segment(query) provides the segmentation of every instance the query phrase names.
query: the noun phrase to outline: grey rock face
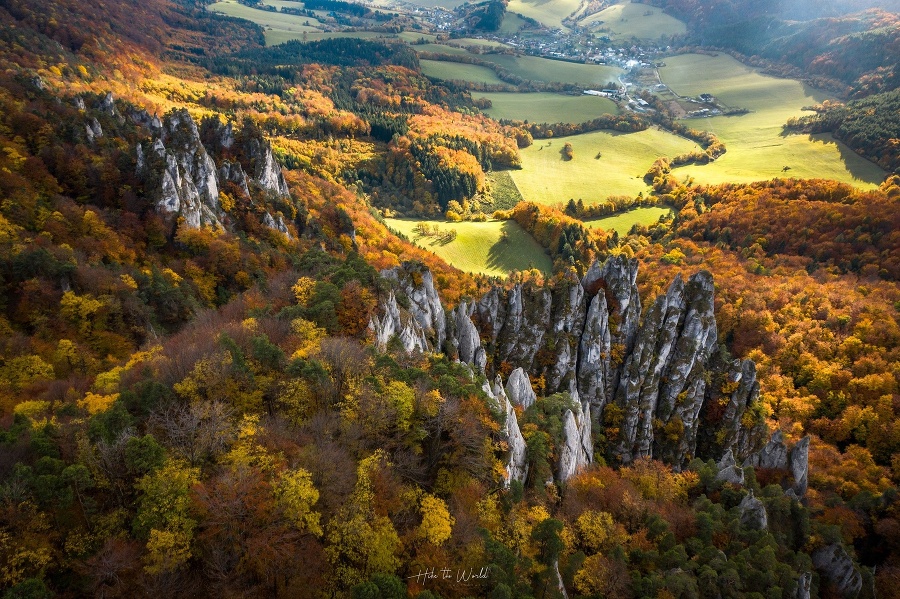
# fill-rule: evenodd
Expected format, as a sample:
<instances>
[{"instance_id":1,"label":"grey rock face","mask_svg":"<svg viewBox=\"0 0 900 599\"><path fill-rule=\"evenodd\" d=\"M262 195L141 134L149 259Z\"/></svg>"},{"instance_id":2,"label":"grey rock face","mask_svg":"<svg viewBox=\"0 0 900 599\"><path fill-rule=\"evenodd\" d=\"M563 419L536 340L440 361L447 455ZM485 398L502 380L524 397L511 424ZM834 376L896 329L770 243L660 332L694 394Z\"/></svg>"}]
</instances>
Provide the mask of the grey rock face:
<instances>
[{"instance_id":1,"label":"grey rock face","mask_svg":"<svg viewBox=\"0 0 900 599\"><path fill-rule=\"evenodd\" d=\"M509 458L505 466L506 471L505 484L509 485L511 481L524 482L527 476L528 469L525 440L520 431L514 409L503 388L502 381L498 374L493 385L486 380L481 388L493 403L495 408L503 412L505 416L504 434L509 448Z\"/></svg>"},{"instance_id":2,"label":"grey rock face","mask_svg":"<svg viewBox=\"0 0 900 599\"><path fill-rule=\"evenodd\" d=\"M809 571L800 576L797 583L797 590L795 596L796 599L810 599L812 575Z\"/></svg>"},{"instance_id":3,"label":"grey rock face","mask_svg":"<svg viewBox=\"0 0 900 599\"><path fill-rule=\"evenodd\" d=\"M602 264L595 262L589 269L582 280L582 285L589 298L602 291L606 297L608 307L612 318L610 326L612 343L622 346L624 353L630 353L637 333L641 312L641 302L636 284L638 267L637 260L618 255L610 258Z\"/></svg>"},{"instance_id":4,"label":"grey rock face","mask_svg":"<svg viewBox=\"0 0 900 599\"><path fill-rule=\"evenodd\" d=\"M506 385L506 393L512 403L521 406L526 409L532 405L536 400L536 395L531 385L529 377L522 368L517 368L511 373Z\"/></svg>"},{"instance_id":5,"label":"grey rock face","mask_svg":"<svg viewBox=\"0 0 900 599\"><path fill-rule=\"evenodd\" d=\"M390 292L389 296L381 305L382 316L374 315L369 324L369 329L374 332L376 347L383 351L394 336L398 337L405 351L409 354L415 350L426 351L430 348L423 332L414 318L408 315L402 316L394 294Z\"/></svg>"},{"instance_id":6,"label":"grey rock face","mask_svg":"<svg viewBox=\"0 0 900 599\"><path fill-rule=\"evenodd\" d=\"M762 422L749 429L742 426L741 421L748 407L757 403L759 395L759 385L757 381L755 364L750 360L736 360L728 361L718 354L714 354L710 369L719 375L712 379L712 383L707 389L706 406L720 406L724 404L724 413L712 423L710 414L700 416L708 420L698 434L698 452L715 455L731 449L738 461L743 461L764 440L766 432Z\"/></svg>"},{"instance_id":7,"label":"grey rock face","mask_svg":"<svg viewBox=\"0 0 900 599\"><path fill-rule=\"evenodd\" d=\"M787 448L784 442L784 437L781 431L777 430L772 435L765 447L760 451L749 456L744 462L744 466L751 466L772 469L786 469L788 464Z\"/></svg>"},{"instance_id":8,"label":"grey rock face","mask_svg":"<svg viewBox=\"0 0 900 599\"><path fill-rule=\"evenodd\" d=\"M808 464L810 437L806 436L794 445L789 456L789 462L794 481L792 489L797 496L802 499L805 495L808 487Z\"/></svg>"},{"instance_id":9,"label":"grey rock face","mask_svg":"<svg viewBox=\"0 0 900 599\"><path fill-rule=\"evenodd\" d=\"M839 592L842 597L849 599L857 597L862 587L862 576L853 563L843 546L839 544L832 544L818 549L812 553L812 561L814 566L823 578Z\"/></svg>"},{"instance_id":10,"label":"grey rock face","mask_svg":"<svg viewBox=\"0 0 900 599\"><path fill-rule=\"evenodd\" d=\"M575 381L580 340L584 326L586 312L585 295L579 281L574 277L556 289L551 294L551 309L548 330L544 338L544 347L553 353L551 364L544 372L546 387L553 390L569 388Z\"/></svg>"},{"instance_id":11,"label":"grey rock face","mask_svg":"<svg viewBox=\"0 0 900 599\"><path fill-rule=\"evenodd\" d=\"M468 306L464 299L450 314L450 318L454 321L454 328L458 345L459 360L464 363L471 365L476 366L476 357L479 356L482 368L485 360L482 349L482 355L478 356L478 350L481 349L481 343L478 331L472 321L471 316L474 306Z\"/></svg>"},{"instance_id":12,"label":"grey rock face","mask_svg":"<svg viewBox=\"0 0 900 599\"><path fill-rule=\"evenodd\" d=\"M431 341L436 352L440 351L446 340L446 318L444 309L434 285L432 273L426 268L411 262L406 262L399 267L382 272L382 275L397 282L400 288L410 301L410 311Z\"/></svg>"},{"instance_id":13,"label":"grey rock face","mask_svg":"<svg viewBox=\"0 0 900 599\"><path fill-rule=\"evenodd\" d=\"M253 180L263 191L278 197L289 197L289 190L280 166L273 154L270 145L264 141L254 139L247 142L248 152L254 165L253 172Z\"/></svg>"},{"instance_id":14,"label":"grey rock face","mask_svg":"<svg viewBox=\"0 0 900 599\"><path fill-rule=\"evenodd\" d=\"M738 485L743 485L745 480L743 469L737 466L736 462L731 450L729 448L723 456L721 460L716 464L719 471L716 477L717 480L722 480L726 482Z\"/></svg>"},{"instance_id":15,"label":"grey rock face","mask_svg":"<svg viewBox=\"0 0 900 599\"><path fill-rule=\"evenodd\" d=\"M91 118L87 120L85 125L86 133L89 143L93 143L97 138L103 137L103 132L100 124L96 118Z\"/></svg>"},{"instance_id":16,"label":"grey rock face","mask_svg":"<svg viewBox=\"0 0 900 599\"><path fill-rule=\"evenodd\" d=\"M233 163L225 160L222 164L218 171L219 180L222 182L231 182L238 186L245 197L250 197L250 193L247 181L247 177L240 163L236 162Z\"/></svg>"},{"instance_id":17,"label":"grey rock face","mask_svg":"<svg viewBox=\"0 0 900 599\"><path fill-rule=\"evenodd\" d=\"M273 217L267 210L263 217L263 224L270 229L278 231L282 233L288 237L288 239L293 239L285 222L282 214L278 212L277 217Z\"/></svg>"},{"instance_id":18,"label":"grey rock face","mask_svg":"<svg viewBox=\"0 0 900 599\"><path fill-rule=\"evenodd\" d=\"M742 526L759 530L767 530L767 515L764 504L757 498L751 492L742 500L738 507L740 512L740 518Z\"/></svg>"},{"instance_id":19,"label":"grey rock face","mask_svg":"<svg viewBox=\"0 0 900 599\"><path fill-rule=\"evenodd\" d=\"M665 296L659 297L646 316L635 341L633 350L626 360L615 398L616 404L622 408L624 416L615 453L623 463L629 463L635 459L654 455L680 467L686 456L695 452L697 419L704 399L706 364L716 344L716 331L713 313L712 280L708 272L703 271L693 276L686 287L680 277L674 280ZM653 425L666 428L666 433L658 438Z\"/></svg>"},{"instance_id":20,"label":"grey rock face","mask_svg":"<svg viewBox=\"0 0 900 599\"><path fill-rule=\"evenodd\" d=\"M113 94L109 91L100 102L98 109L107 114L114 117L119 115L115 105Z\"/></svg>"},{"instance_id":21,"label":"grey rock face","mask_svg":"<svg viewBox=\"0 0 900 599\"><path fill-rule=\"evenodd\" d=\"M172 112L166 117L161 135L154 141L153 152L164 164L158 191L157 209L165 213L182 216L189 227L196 228L206 225L221 227L220 217L222 213L219 201L217 174L214 162L201 143L197 126L186 110Z\"/></svg>"},{"instance_id":22,"label":"grey rock face","mask_svg":"<svg viewBox=\"0 0 900 599\"><path fill-rule=\"evenodd\" d=\"M83 97L79 96L76 96L73 101L75 108L81 111L82 111L86 110L86 106Z\"/></svg>"},{"instance_id":23,"label":"grey rock face","mask_svg":"<svg viewBox=\"0 0 900 599\"><path fill-rule=\"evenodd\" d=\"M587 403L583 406L579 406L575 411L571 410L566 411L563 418L563 440L557 470L556 481L564 482L591 463L593 459L593 445L591 439L590 408Z\"/></svg>"},{"instance_id":24,"label":"grey rock face","mask_svg":"<svg viewBox=\"0 0 900 599\"><path fill-rule=\"evenodd\" d=\"M602 411L611 395L612 372L611 355L611 337L609 329L609 316L605 294L599 293L591 299L587 311L583 333L580 340L577 376L577 384L582 398L594 407L595 412Z\"/></svg>"}]
</instances>

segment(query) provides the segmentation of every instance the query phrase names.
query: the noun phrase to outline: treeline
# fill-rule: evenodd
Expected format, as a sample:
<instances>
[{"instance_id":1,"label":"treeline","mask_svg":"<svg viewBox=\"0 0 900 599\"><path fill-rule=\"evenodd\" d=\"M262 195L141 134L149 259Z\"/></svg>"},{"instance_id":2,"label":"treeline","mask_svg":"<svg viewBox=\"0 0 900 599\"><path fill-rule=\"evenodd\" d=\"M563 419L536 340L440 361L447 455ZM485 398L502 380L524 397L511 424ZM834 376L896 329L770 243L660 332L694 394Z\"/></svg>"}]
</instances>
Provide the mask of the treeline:
<instances>
[{"instance_id":1,"label":"treeline","mask_svg":"<svg viewBox=\"0 0 900 599\"><path fill-rule=\"evenodd\" d=\"M313 64L344 66L371 66L391 64L417 70L419 66L416 54L408 45L400 43L388 43L349 37L328 39L312 42L291 41L275 46L249 50L211 59L206 65L212 72L233 77L238 77L249 74L267 73L291 79L300 65Z\"/></svg>"},{"instance_id":2,"label":"treeline","mask_svg":"<svg viewBox=\"0 0 900 599\"><path fill-rule=\"evenodd\" d=\"M646 119L636 113L604 114L592 120L580 123L527 123L520 121L502 119L500 122L511 126L522 127L530 133L535 139L547 139L555 137L561 137L602 130L613 130L626 133L641 131L647 129L649 125Z\"/></svg>"},{"instance_id":3,"label":"treeline","mask_svg":"<svg viewBox=\"0 0 900 599\"><path fill-rule=\"evenodd\" d=\"M784 254L802 256L810 260L809 268L834 268L842 272L852 272L896 281L900 279L900 212L897 208L900 195L899 182L895 176L884 185L881 192L862 192L848 185L824 180L776 180L745 185L722 185L697 189L681 211L678 218L680 234L726 245L734 249L758 247L767 255Z\"/></svg>"},{"instance_id":4,"label":"treeline","mask_svg":"<svg viewBox=\"0 0 900 599\"><path fill-rule=\"evenodd\" d=\"M690 164L706 164L718 158L727 151L725 144L713 133L706 131L694 129L673 118L670 111L663 101L657 95L644 93L641 97L651 105L655 111L651 119L660 126L676 134L691 140L701 146L702 151L691 151L668 159L672 167L682 166Z\"/></svg>"},{"instance_id":5,"label":"treeline","mask_svg":"<svg viewBox=\"0 0 900 599\"><path fill-rule=\"evenodd\" d=\"M659 206L663 202L660 196L649 194L645 196L641 194L636 196L619 195L607 197L604 201L589 205L585 205L582 199L571 199L564 205L557 206L566 214L580 220L590 220L612 215L641 207Z\"/></svg>"},{"instance_id":6,"label":"treeline","mask_svg":"<svg viewBox=\"0 0 900 599\"><path fill-rule=\"evenodd\" d=\"M598 258L603 259L613 241L612 236L607 236L603 233L592 232L579 220L568 215L553 207L529 202L519 202L508 215L514 220L542 246L546 249L553 259L555 269L565 271L574 266L580 274ZM501 212L494 217L506 217L507 213Z\"/></svg>"},{"instance_id":7,"label":"treeline","mask_svg":"<svg viewBox=\"0 0 900 599\"><path fill-rule=\"evenodd\" d=\"M368 8L360 4L353 2L348 2L341 0L303 0L303 7L309 10L317 10L338 12L358 17L364 17L370 12Z\"/></svg>"},{"instance_id":8,"label":"treeline","mask_svg":"<svg viewBox=\"0 0 900 599\"><path fill-rule=\"evenodd\" d=\"M815 106L816 115L790 119L784 127L789 131L797 131L807 133L830 133L858 153L887 170L900 174L900 101L900 91L895 90L842 104L830 102Z\"/></svg>"}]
</instances>

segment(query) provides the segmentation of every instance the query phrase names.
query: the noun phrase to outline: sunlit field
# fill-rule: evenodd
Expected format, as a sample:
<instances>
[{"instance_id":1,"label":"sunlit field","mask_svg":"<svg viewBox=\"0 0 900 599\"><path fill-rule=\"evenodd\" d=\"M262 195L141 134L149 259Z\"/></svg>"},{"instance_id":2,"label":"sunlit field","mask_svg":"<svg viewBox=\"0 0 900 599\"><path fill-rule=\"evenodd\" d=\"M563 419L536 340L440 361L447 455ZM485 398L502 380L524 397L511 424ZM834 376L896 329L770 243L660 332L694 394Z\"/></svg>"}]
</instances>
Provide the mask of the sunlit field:
<instances>
[{"instance_id":1,"label":"sunlit field","mask_svg":"<svg viewBox=\"0 0 900 599\"><path fill-rule=\"evenodd\" d=\"M582 95L567 95L552 93L499 93L473 92L473 98L483 97L491 100L493 107L482 112L495 119L513 119L541 123L572 122L576 123L588 121L604 114L618 114L619 110L615 103L607 98Z\"/></svg>"},{"instance_id":2,"label":"sunlit field","mask_svg":"<svg viewBox=\"0 0 900 599\"><path fill-rule=\"evenodd\" d=\"M625 2L610 6L603 10L582 20L579 24L600 31L614 39L627 39L636 38L640 40L653 40L674 35L680 35L686 33L686 26L684 22L664 13L662 9L639 3Z\"/></svg>"}]
</instances>

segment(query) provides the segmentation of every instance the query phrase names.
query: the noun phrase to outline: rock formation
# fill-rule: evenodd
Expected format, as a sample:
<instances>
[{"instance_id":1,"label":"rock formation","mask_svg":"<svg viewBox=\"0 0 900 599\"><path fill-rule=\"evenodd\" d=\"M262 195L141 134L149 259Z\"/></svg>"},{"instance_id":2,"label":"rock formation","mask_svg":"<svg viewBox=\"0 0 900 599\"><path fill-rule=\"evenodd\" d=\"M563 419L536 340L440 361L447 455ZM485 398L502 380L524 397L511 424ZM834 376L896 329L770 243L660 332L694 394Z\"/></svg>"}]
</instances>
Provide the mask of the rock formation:
<instances>
[{"instance_id":1,"label":"rock formation","mask_svg":"<svg viewBox=\"0 0 900 599\"><path fill-rule=\"evenodd\" d=\"M414 318L408 314L402 315L394 293L390 292L388 298L382 304L382 316L374 315L368 326L374 332L376 347L383 351L391 339L396 336L400 341L405 351L409 353L415 350L426 351L429 347L423 331Z\"/></svg>"},{"instance_id":2,"label":"rock formation","mask_svg":"<svg viewBox=\"0 0 900 599\"><path fill-rule=\"evenodd\" d=\"M506 394L515 405L522 406L525 410L532 405L536 400L536 395L532 387L528 376L522 368L517 368L511 373L506 386Z\"/></svg>"},{"instance_id":3,"label":"rock formation","mask_svg":"<svg viewBox=\"0 0 900 599\"><path fill-rule=\"evenodd\" d=\"M751 491L741 502L738 507L740 514L740 519L741 525L752 529L763 530L767 529L768 523L766 510L762 501L755 497Z\"/></svg>"},{"instance_id":4,"label":"rock formation","mask_svg":"<svg viewBox=\"0 0 900 599\"><path fill-rule=\"evenodd\" d=\"M788 468L786 446L775 444L754 457L765 430L761 418L754 416L752 428L743 426L748 410L755 410L759 394L755 365L750 360L732 360L718 344L712 275L701 270L686 281L677 276L664 295L656 299L642 321L637 282L637 260L617 256L591 266L581 281L569 276L550 289L527 283L504 289L496 287L475 302L464 300L444 315L430 276L421 266L405 265L385 275L395 281L397 290L410 298L410 312L435 352L444 349L448 355L471 366L476 372L490 374L513 368L505 392L513 404L526 407L536 400L528 377L542 378L545 395L567 391L584 405L565 416L568 427L564 460L558 453L558 470L567 475L593 456L592 448L577 449L573 431L602 426L610 444L607 449L620 464L644 457L655 457L681 469L694 457L728 459L719 467L722 478L739 485L743 473L738 465L747 460L755 465L778 463L780 468ZM797 473L803 470L802 452L797 453ZM419 333L410 328L406 339L419 338ZM806 488L799 473L797 493Z\"/></svg>"},{"instance_id":5,"label":"rock formation","mask_svg":"<svg viewBox=\"0 0 900 599\"><path fill-rule=\"evenodd\" d=\"M744 472L742 468L737 466L731 449L729 449L717 464L718 473L715 479L738 485L743 485L745 480Z\"/></svg>"},{"instance_id":6,"label":"rock formation","mask_svg":"<svg viewBox=\"0 0 900 599\"><path fill-rule=\"evenodd\" d=\"M573 410L566 410L563 419L563 436L556 476L557 481L564 482L586 466L593 462L593 444L591 430L590 405L586 403ZM576 396L576 404L579 403Z\"/></svg>"},{"instance_id":7,"label":"rock formation","mask_svg":"<svg viewBox=\"0 0 900 599\"><path fill-rule=\"evenodd\" d=\"M164 120L162 130L154 142L150 152L162 171L150 173L158 179L157 196L157 209L166 214L183 217L188 227L197 228L206 225L220 226L223 213L219 204L219 187L215 164L201 143L197 126L186 109L169 113ZM148 164L146 152L141 147L139 165Z\"/></svg>"},{"instance_id":8,"label":"rock formation","mask_svg":"<svg viewBox=\"0 0 900 599\"><path fill-rule=\"evenodd\" d=\"M856 598L862 587L862 576L853 563L843 546L839 544L832 544L813 551L811 558L814 566L819 572L823 579L839 593L841 597L849 599Z\"/></svg>"}]
</instances>

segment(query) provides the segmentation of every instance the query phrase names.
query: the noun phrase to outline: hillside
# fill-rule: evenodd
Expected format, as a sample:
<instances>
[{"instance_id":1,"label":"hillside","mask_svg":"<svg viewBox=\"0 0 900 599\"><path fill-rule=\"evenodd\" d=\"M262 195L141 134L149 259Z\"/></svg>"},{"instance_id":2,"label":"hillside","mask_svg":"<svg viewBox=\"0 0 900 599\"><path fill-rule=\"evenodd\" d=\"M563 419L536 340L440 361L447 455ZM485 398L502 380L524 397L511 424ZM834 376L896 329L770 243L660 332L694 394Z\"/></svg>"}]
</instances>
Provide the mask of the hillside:
<instances>
[{"instance_id":1,"label":"hillside","mask_svg":"<svg viewBox=\"0 0 900 599\"><path fill-rule=\"evenodd\" d=\"M487 172L518 167L540 125L496 122L479 113L468 90L426 78L411 47L395 41L340 38L265 47L260 27L201 10L194 2L0 1L0 9L0 266L0 597L517 597L889 597L900 575L900 388L900 299L896 177L867 192L834 182L792 180L706 186L674 177L665 156L648 168L653 195L615 198L607 205L521 203L495 211ZM459 224L460 240L483 249L477 266L508 279L467 274L390 232L383 217L396 211L428 222L441 215L475 221ZM634 226L628 236L582 222L635 206L678 209L674 221ZM498 247L489 235L505 235L517 245Z\"/></svg>"}]
</instances>

